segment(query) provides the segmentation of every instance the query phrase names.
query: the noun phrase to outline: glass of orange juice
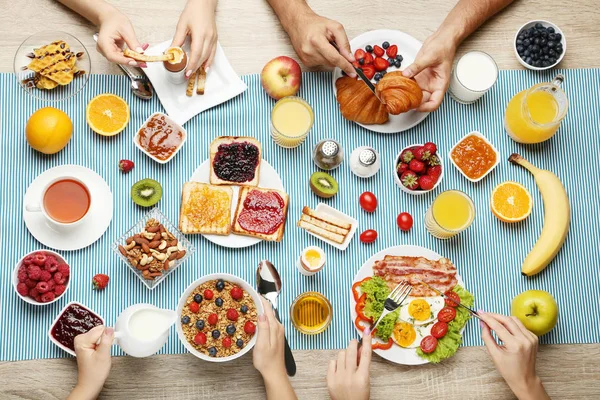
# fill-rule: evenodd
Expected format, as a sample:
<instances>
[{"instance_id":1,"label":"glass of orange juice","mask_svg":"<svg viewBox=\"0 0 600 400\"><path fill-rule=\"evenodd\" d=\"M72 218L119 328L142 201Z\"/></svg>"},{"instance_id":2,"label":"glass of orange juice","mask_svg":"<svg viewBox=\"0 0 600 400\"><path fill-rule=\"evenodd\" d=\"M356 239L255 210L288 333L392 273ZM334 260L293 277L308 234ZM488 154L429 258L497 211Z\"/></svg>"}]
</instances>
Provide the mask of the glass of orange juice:
<instances>
[{"instance_id":1,"label":"glass of orange juice","mask_svg":"<svg viewBox=\"0 0 600 400\"><path fill-rule=\"evenodd\" d=\"M426 228L432 236L441 239L448 239L467 229L473 222L475 215L475 207L472 199L464 192L457 190L448 190L439 194L427 211L425 217L425 224Z\"/></svg>"},{"instance_id":2,"label":"glass of orange juice","mask_svg":"<svg viewBox=\"0 0 600 400\"><path fill-rule=\"evenodd\" d=\"M558 129L568 110L568 100L566 94L560 87L565 78L561 75L557 75L553 82L536 84L529 89L520 92L512 98L506 108L505 121L505 128L509 136L515 141L527 144L540 143L552 137Z\"/></svg>"},{"instance_id":3,"label":"glass of orange juice","mask_svg":"<svg viewBox=\"0 0 600 400\"><path fill-rule=\"evenodd\" d=\"M271 114L271 135L274 141L282 147L289 148L294 148L303 143L314 123L314 115L312 107L304 100L295 96L290 96L280 99L275 105Z\"/></svg>"}]
</instances>

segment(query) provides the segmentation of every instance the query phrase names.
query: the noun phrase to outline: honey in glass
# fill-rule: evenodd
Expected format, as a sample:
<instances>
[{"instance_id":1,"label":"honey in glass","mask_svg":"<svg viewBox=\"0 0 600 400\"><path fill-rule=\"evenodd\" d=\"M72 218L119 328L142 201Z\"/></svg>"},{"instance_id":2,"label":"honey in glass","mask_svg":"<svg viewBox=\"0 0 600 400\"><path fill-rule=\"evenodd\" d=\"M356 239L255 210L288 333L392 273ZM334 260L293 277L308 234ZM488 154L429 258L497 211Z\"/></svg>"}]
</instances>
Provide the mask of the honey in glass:
<instances>
[{"instance_id":1,"label":"honey in glass","mask_svg":"<svg viewBox=\"0 0 600 400\"><path fill-rule=\"evenodd\" d=\"M297 297L292 304L291 309L292 322L295 328L302 333L310 335L321 333L328 327L331 322L332 316L332 307L328 299L319 293L315 292L305 292Z\"/></svg>"}]
</instances>

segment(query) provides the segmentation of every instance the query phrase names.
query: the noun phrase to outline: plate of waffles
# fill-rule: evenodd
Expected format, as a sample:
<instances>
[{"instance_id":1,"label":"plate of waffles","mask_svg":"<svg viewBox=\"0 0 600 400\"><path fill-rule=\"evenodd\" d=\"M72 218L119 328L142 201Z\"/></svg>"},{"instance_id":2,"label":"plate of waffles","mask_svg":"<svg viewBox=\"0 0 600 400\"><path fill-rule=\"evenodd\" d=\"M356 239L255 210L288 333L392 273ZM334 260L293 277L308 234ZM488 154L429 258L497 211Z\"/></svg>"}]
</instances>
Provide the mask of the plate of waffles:
<instances>
[{"instance_id":1,"label":"plate of waffles","mask_svg":"<svg viewBox=\"0 0 600 400\"><path fill-rule=\"evenodd\" d=\"M65 32L57 31L43 31L35 34L26 39L17 50L14 60L14 70L16 78L23 89L36 98L45 101L61 101L69 98L80 92L87 84L91 70L91 64L88 51L77 38Z\"/></svg>"}]
</instances>

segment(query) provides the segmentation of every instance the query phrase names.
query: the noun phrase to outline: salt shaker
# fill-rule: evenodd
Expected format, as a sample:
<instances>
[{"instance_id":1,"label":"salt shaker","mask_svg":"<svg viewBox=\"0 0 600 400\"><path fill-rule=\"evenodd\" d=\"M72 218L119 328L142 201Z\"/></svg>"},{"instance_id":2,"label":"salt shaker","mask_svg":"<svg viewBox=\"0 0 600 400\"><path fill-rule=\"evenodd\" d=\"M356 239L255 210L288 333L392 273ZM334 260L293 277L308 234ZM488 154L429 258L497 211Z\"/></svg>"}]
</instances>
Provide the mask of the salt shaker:
<instances>
[{"instance_id":1,"label":"salt shaker","mask_svg":"<svg viewBox=\"0 0 600 400\"><path fill-rule=\"evenodd\" d=\"M332 170L338 167L342 163L344 156L344 152L339 143L332 139L327 139L318 143L313 150L313 162L320 168L326 170Z\"/></svg>"},{"instance_id":2,"label":"salt shaker","mask_svg":"<svg viewBox=\"0 0 600 400\"><path fill-rule=\"evenodd\" d=\"M367 178L376 174L379 170L381 165L379 152L371 147L363 146L355 149L352 153L350 159L350 168L354 174L362 178Z\"/></svg>"}]
</instances>

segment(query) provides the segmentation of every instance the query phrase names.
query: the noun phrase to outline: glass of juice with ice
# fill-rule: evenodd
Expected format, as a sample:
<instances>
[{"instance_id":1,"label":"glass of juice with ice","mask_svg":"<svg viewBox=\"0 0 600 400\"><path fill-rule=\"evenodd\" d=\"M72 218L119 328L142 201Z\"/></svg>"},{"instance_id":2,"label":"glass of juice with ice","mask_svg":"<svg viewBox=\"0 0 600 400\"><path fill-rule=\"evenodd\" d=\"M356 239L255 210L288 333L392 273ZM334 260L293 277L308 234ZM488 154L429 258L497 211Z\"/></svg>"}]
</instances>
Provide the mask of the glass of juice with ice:
<instances>
[{"instance_id":1,"label":"glass of juice with ice","mask_svg":"<svg viewBox=\"0 0 600 400\"><path fill-rule=\"evenodd\" d=\"M441 239L448 239L467 229L473 222L475 215L475 207L473 201L468 195L461 191L457 190L449 190L439 194L427 211L425 217L425 224L426 228L432 236Z\"/></svg>"},{"instance_id":2,"label":"glass of juice with ice","mask_svg":"<svg viewBox=\"0 0 600 400\"><path fill-rule=\"evenodd\" d=\"M564 80L563 75L557 75L553 82L541 83L520 92L511 99L507 106L505 116L505 129L509 136L517 142L528 144L540 143L551 138L557 131L568 110L568 98L560 86Z\"/></svg>"},{"instance_id":3,"label":"glass of juice with ice","mask_svg":"<svg viewBox=\"0 0 600 400\"><path fill-rule=\"evenodd\" d=\"M281 99L276 103L272 111L271 118L271 135L273 139L279 146L287 148L294 148L303 143L314 123L314 115L312 107L304 100L295 96L289 96Z\"/></svg>"}]
</instances>

